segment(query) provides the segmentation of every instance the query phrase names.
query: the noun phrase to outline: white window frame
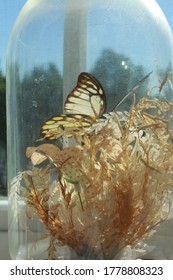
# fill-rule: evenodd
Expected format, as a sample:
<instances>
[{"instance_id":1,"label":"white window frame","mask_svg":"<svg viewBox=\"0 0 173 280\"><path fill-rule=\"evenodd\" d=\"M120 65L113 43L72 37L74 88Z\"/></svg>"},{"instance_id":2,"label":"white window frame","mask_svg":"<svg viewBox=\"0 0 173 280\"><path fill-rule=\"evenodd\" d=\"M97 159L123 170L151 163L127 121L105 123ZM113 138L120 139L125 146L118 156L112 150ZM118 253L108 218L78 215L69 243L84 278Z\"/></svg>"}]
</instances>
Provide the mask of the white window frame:
<instances>
[{"instance_id":1,"label":"white window frame","mask_svg":"<svg viewBox=\"0 0 173 280\"><path fill-rule=\"evenodd\" d=\"M8 229L8 202L7 198L4 198L4 200L0 200L0 232L3 231L7 231Z\"/></svg>"}]
</instances>

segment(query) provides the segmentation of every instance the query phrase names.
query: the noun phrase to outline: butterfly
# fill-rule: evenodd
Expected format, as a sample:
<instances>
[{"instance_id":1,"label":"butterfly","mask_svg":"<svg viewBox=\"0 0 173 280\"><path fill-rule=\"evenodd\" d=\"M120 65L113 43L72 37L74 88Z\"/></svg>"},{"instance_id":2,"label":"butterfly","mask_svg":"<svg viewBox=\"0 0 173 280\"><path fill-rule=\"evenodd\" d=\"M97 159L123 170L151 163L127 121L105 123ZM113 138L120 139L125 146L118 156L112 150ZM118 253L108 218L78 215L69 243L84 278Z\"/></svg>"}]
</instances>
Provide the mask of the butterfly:
<instances>
[{"instance_id":1,"label":"butterfly","mask_svg":"<svg viewBox=\"0 0 173 280\"><path fill-rule=\"evenodd\" d=\"M103 87L95 77L88 73L83 72L79 75L76 86L67 97L64 106L64 110L69 114L61 114L50 119L46 121L43 125L41 129L41 133L44 138L51 140L57 139L65 134L68 137L72 137L75 133L79 135L84 135L84 128L90 127L96 120L102 118L106 110L106 98ZM112 110L113 111L116 109L150 76L152 72L148 74L133 86L131 90L120 100Z\"/></svg>"},{"instance_id":2,"label":"butterfly","mask_svg":"<svg viewBox=\"0 0 173 280\"><path fill-rule=\"evenodd\" d=\"M98 119L102 117L106 110L106 97L102 86L96 78L90 74L85 72L83 72L79 75L76 86L67 97L64 105L64 109L68 114L61 114L50 119L46 121L43 125L41 129L41 133L44 138L51 140L57 139L64 134L68 137L73 136L75 132L79 135L83 135L83 129L90 126Z\"/></svg>"}]
</instances>

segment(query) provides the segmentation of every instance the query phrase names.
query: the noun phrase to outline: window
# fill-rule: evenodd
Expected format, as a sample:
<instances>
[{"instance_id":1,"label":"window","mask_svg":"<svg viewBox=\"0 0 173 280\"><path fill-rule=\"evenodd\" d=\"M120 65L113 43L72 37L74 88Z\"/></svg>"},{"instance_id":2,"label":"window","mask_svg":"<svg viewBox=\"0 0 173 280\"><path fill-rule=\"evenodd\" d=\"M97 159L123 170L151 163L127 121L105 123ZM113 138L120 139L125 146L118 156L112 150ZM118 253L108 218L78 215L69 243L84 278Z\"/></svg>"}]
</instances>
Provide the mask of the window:
<instances>
[{"instance_id":1,"label":"window","mask_svg":"<svg viewBox=\"0 0 173 280\"><path fill-rule=\"evenodd\" d=\"M1 13L0 22L0 128L1 126L0 135L0 230L7 229L7 178L6 143L6 127L5 96L5 89L6 75L5 62L6 52L8 37L17 16L22 7L26 2L26 0L20 0L16 1L12 0L5 1L0 1L0 9ZM161 0L157 0L158 3L163 10L172 28L173 28L173 4L172 0L166 0L168 1Z\"/></svg>"}]
</instances>

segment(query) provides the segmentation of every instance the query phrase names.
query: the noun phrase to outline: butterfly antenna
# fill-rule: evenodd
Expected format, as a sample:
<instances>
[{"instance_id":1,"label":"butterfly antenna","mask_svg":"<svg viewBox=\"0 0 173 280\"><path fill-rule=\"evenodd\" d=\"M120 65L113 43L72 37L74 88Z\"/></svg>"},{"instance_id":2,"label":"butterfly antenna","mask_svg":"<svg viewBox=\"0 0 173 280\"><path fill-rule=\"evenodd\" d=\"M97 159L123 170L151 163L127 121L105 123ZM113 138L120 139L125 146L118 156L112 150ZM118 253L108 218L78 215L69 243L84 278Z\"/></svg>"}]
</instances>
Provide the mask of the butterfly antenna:
<instances>
[{"instance_id":1,"label":"butterfly antenna","mask_svg":"<svg viewBox=\"0 0 173 280\"><path fill-rule=\"evenodd\" d=\"M117 106L120 106L133 92L138 88L139 88L140 85L150 76L153 71L152 71L149 73L138 82L134 85L126 95L120 100L112 110L113 111L119 107Z\"/></svg>"}]
</instances>

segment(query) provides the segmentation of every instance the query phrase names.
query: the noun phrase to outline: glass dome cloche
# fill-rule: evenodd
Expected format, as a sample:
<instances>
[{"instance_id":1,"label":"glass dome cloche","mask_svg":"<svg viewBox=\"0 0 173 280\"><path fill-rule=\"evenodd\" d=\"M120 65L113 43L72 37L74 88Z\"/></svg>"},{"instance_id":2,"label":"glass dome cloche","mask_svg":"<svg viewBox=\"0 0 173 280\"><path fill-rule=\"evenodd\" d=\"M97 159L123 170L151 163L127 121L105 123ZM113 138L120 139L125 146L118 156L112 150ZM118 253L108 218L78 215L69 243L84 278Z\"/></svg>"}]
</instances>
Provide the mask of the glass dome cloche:
<instances>
[{"instance_id":1,"label":"glass dome cloche","mask_svg":"<svg viewBox=\"0 0 173 280\"><path fill-rule=\"evenodd\" d=\"M35 0L28 0L19 15L10 36L7 54L7 130L9 205L9 246L12 259L105 259L128 259L143 258L153 250L152 236L156 236L160 225L171 222L171 211L173 180L173 149L172 142L173 132L172 119L173 97L172 71L173 49L172 33L166 19L157 3L153 0ZM166 252L162 258L171 258Z\"/></svg>"}]
</instances>

